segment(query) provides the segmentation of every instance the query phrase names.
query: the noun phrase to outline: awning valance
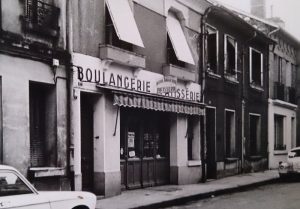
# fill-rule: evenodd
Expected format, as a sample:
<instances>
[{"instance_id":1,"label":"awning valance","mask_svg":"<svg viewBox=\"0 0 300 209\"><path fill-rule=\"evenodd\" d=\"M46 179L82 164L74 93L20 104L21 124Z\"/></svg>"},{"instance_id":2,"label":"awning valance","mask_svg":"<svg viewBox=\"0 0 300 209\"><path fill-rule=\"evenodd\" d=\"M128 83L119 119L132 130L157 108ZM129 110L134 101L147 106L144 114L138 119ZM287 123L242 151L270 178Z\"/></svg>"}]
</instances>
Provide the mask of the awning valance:
<instances>
[{"instance_id":1,"label":"awning valance","mask_svg":"<svg viewBox=\"0 0 300 209\"><path fill-rule=\"evenodd\" d=\"M114 99L113 104L116 105L126 107L130 107L139 108L158 111L170 112L186 114L193 115L204 115L204 110L201 104L197 103L187 102L175 100L147 95L119 92L113 92L114 94Z\"/></svg>"}]
</instances>

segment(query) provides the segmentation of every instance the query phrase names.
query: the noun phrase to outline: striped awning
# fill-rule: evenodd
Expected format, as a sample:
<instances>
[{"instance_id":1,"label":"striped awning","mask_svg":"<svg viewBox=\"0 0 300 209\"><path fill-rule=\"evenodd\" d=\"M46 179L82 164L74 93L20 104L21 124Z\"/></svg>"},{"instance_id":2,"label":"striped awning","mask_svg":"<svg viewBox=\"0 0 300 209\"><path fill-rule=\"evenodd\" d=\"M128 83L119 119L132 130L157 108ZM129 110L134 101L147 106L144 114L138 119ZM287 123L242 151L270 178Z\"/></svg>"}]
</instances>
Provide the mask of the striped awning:
<instances>
[{"instance_id":1,"label":"striped awning","mask_svg":"<svg viewBox=\"0 0 300 209\"><path fill-rule=\"evenodd\" d=\"M166 98L158 97L147 95L130 93L118 92L113 92L114 94L114 100L113 104L119 106L128 107L139 108L158 111L170 112L186 114L193 115L204 115L204 110L201 104L200 103L180 101Z\"/></svg>"}]
</instances>

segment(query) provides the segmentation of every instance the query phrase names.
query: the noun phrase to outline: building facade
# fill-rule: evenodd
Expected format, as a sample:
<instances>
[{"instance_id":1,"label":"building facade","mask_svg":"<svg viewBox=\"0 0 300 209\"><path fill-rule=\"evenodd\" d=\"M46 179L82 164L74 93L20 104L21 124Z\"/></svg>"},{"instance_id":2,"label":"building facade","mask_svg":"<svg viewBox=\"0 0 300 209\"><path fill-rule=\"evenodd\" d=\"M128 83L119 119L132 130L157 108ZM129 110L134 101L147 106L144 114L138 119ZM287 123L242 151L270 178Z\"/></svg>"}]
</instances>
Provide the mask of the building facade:
<instances>
[{"instance_id":1,"label":"building facade","mask_svg":"<svg viewBox=\"0 0 300 209\"><path fill-rule=\"evenodd\" d=\"M73 51L72 59L73 71L71 93L71 145L73 149L71 156L71 164L74 177L75 190L86 190L107 196L118 194L124 189L132 189L171 183L176 184L196 183L200 181L202 171L200 151L201 147L201 132L204 126L204 107L201 94L202 90L199 75L199 42L201 10L193 8L188 1L162 1L152 2L139 0L118 2L111 0L93 1L73 1L72 9L73 31L72 29ZM195 8L202 8L197 3Z\"/></svg>"},{"instance_id":2,"label":"building facade","mask_svg":"<svg viewBox=\"0 0 300 209\"><path fill-rule=\"evenodd\" d=\"M0 143L1 163L11 165L17 168L33 182L38 189L70 189L70 181L68 177L68 157L67 140L68 136L67 91L67 65L69 61L69 57L65 50L64 1L17 1L1 0L0 37L0 92L1 98L0 107L1 111L0 118Z\"/></svg>"},{"instance_id":3,"label":"building facade","mask_svg":"<svg viewBox=\"0 0 300 209\"><path fill-rule=\"evenodd\" d=\"M206 106L206 132L207 154L207 178L218 178L243 172L263 170L267 168L267 127L268 113L267 109L268 89L268 50L269 44L273 42L262 33L229 10L219 5L211 7L207 10L204 23L205 31L206 73L205 80L204 95Z\"/></svg>"}]
</instances>

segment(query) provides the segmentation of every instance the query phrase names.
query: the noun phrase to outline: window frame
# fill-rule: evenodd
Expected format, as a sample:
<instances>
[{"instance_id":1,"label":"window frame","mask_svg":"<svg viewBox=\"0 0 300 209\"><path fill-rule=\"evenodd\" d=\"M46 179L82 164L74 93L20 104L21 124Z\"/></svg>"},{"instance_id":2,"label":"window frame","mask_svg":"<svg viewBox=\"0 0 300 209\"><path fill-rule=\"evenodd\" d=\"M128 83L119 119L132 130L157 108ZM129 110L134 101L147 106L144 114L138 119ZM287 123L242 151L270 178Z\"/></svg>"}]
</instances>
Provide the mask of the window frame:
<instances>
[{"instance_id":1,"label":"window frame","mask_svg":"<svg viewBox=\"0 0 300 209\"><path fill-rule=\"evenodd\" d=\"M225 153L225 157L228 158L236 157L237 155L237 147L236 130L236 124L237 126L236 119L236 110L230 109L225 108L224 113L224 131ZM232 113L233 115L233 125L231 124L230 132L231 131L232 131L230 140L230 152L228 156L227 138L227 119L226 114L227 116L227 112ZM234 147L234 150L231 149ZM234 143L234 145L231 144ZM233 132L232 130L233 128Z\"/></svg>"},{"instance_id":2,"label":"window frame","mask_svg":"<svg viewBox=\"0 0 300 209\"><path fill-rule=\"evenodd\" d=\"M237 66L237 60L238 48L238 44L236 39L232 36L228 34L224 34L224 75L230 77L235 78L233 79L237 80L237 71L238 73ZM235 47L234 45L235 51L235 68L232 75L230 72L229 74L228 70L228 66L227 62L228 58L227 49L227 39L229 38L233 39L233 40L235 44L234 43Z\"/></svg>"},{"instance_id":3,"label":"window frame","mask_svg":"<svg viewBox=\"0 0 300 209\"><path fill-rule=\"evenodd\" d=\"M252 156L256 156L260 155L262 147L261 141L262 139L261 135L262 131L261 132L262 128L261 126L262 124L261 120L262 118L261 114L253 113L249 113L249 132L252 132L251 131L251 117L257 117L258 119L258 124L255 124L258 126L258 130L255 131L259 133L256 136L256 145L255 154L253 155L251 148L251 142L252 142L250 133L249 134L249 151L249 155Z\"/></svg>"},{"instance_id":4,"label":"window frame","mask_svg":"<svg viewBox=\"0 0 300 209\"><path fill-rule=\"evenodd\" d=\"M275 151L285 151L286 149L286 142L285 138L286 126L286 117L285 115L275 114L274 115L274 147L273 147ZM278 129L276 121L276 117L277 117L282 119L282 144L279 144L283 147L280 149L275 145L280 145L278 144L277 144L278 138L277 131Z\"/></svg>"},{"instance_id":5,"label":"window frame","mask_svg":"<svg viewBox=\"0 0 300 209\"><path fill-rule=\"evenodd\" d=\"M263 82L264 76L264 65L263 67L264 63L264 54L260 51L252 47L249 47L249 67L250 85L252 86L256 86L263 87L264 85L264 80ZM261 79L260 83L256 83L253 79L253 75L252 72L253 74L252 63L252 53L253 51L260 54L260 61L261 59L260 68L260 81Z\"/></svg>"},{"instance_id":6,"label":"window frame","mask_svg":"<svg viewBox=\"0 0 300 209\"><path fill-rule=\"evenodd\" d=\"M208 55L209 55L207 52L206 60L207 64L206 67L207 65L207 70L209 73L216 74L220 74L219 69L219 32L216 27L211 26L210 24L206 24L206 31L207 36L206 36L207 38L205 40L206 50L208 53L208 38L210 34L208 29L207 28L211 28L210 29L215 31L216 35L216 52L215 56L216 62L216 69L210 70L212 69L208 69L208 64L211 64L209 63L209 59Z\"/></svg>"}]
</instances>

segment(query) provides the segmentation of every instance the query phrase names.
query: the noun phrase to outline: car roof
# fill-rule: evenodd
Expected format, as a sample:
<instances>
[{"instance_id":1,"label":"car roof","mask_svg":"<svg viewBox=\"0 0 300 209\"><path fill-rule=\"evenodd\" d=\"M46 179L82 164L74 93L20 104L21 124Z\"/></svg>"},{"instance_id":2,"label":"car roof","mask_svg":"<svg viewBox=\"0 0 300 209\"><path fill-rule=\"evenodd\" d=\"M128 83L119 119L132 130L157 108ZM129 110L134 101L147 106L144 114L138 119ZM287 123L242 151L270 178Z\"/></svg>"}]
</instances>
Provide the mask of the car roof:
<instances>
[{"instance_id":1,"label":"car roof","mask_svg":"<svg viewBox=\"0 0 300 209\"><path fill-rule=\"evenodd\" d=\"M292 149L291 150L291 151L295 151L300 150L300 147L296 147Z\"/></svg>"},{"instance_id":2,"label":"car roof","mask_svg":"<svg viewBox=\"0 0 300 209\"><path fill-rule=\"evenodd\" d=\"M5 170L3 169L7 170L11 170L18 171L16 169L10 166L6 165L0 164L0 170Z\"/></svg>"}]
</instances>

